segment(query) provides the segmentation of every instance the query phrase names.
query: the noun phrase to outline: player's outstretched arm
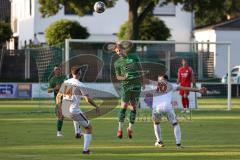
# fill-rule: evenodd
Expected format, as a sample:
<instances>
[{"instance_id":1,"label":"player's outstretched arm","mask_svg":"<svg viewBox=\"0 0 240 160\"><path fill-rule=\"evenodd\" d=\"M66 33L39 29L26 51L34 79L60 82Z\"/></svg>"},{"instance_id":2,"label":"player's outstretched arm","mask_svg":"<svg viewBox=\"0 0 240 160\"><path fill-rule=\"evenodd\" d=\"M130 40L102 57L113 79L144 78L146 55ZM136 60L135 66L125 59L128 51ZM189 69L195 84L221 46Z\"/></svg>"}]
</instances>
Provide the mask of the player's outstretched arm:
<instances>
[{"instance_id":1,"label":"player's outstretched arm","mask_svg":"<svg viewBox=\"0 0 240 160\"><path fill-rule=\"evenodd\" d=\"M157 85L159 83L157 81L149 80L151 79L144 78L143 81L144 84L151 85Z\"/></svg>"},{"instance_id":2,"label":"player's outstretched arm","mask_svg":"<svg viewBox=\"0 0 240 160\"><path fill-rule=\"evenodd\" d=\"M48 88L48 93L52 93L54 90L53 88Z\"/></svg>"},{"instance_id":3,"label":"player's outstretched arm","mask_svg":"<svg viewBox=\"0 0 240 160\"><path fill-rule=\"evenodd\" d=\"M56 105L60 105L61 103L61 99L63 95L62 93L58 92L57 96L56 97Z\"/></svg>"},{"instance_id":4,"label":"player's outstretched arm","mask_svg":"<svg viewBox=\"0 0 240 160\"><path fill-rule=\"evenodd\" d=\"M62 85L57 85L53 88L48 88L48 93L52 93L53 91L58 92L61 86Z\"/></svg>"},{"instance_id":5,"label":"player's outstretched arm","mask_svg":"<svg viewBox=\"0 0 240 160\"><path fill-rule=\"evenodd\" d=\"M200 94L206 93L207 89L208 88L202 87L203 88L198 88L184 87L180 86L179 85L178 90L185 90L193 92L197 92L202 93Z\"/></svg>"},{"instance_id":6,"label":"player's outstretched arm","mask_svg":"<svg viewBox=\"0 0 240 160\"><path fill-rule=\"evenodd\" d=\"M88 96L84 96L85 100L90 104L96 108L97 112L99 112L99 106L95 103L93 99Z\"/></svg>"}]
</instances>

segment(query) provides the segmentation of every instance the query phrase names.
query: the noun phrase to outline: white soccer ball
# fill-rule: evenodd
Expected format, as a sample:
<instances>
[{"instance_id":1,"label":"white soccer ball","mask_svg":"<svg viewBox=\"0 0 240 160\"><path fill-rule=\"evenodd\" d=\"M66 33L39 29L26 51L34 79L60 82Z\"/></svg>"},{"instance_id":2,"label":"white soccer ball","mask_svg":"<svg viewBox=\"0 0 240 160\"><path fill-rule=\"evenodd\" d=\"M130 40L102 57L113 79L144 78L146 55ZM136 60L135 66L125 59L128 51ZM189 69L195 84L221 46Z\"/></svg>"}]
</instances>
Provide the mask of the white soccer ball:
<instances>
[{"instance_id":1,"label":"white soccer ball","mask_svg":"<svg viewBox=\"0 0 240 160\"><path fill-rule=\"evenodd\" d=\"M94 11L98 13L103 13L105 10L105 4L103 2L99 1L95 3L94 6Z\"/></svg>"}]
</instances>

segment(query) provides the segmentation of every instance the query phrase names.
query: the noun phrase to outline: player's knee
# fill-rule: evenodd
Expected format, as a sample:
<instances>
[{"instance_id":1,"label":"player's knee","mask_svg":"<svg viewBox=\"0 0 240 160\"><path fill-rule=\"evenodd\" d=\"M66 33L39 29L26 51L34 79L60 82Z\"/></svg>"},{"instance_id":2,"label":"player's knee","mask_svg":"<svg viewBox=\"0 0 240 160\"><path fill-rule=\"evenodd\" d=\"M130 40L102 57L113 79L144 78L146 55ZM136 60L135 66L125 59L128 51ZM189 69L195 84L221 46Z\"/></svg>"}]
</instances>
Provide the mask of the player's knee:
<instances>
[{"instance_id":1,"label":"player's knee","mask_svg":"<svg viewBox=\"0 0 240 160\"><path fill-rule=\"evenodd\" d=\"M126 102L122 102L121 106L123 109L127 109L127 108L129 104Z\"/></svg>"},{"instance_id":2,"label":"player's knee","mask_svg":"<svg viewBox=\"0 0 240 160\"><path fill-rule=\"evenodd\" d=\"M91 134L92 132L92 127L90 123L86 128L85 126L86 132L86 134Z\"/></svg>"},{"instance_id":3,"label":"player's knee","mask_svg":"<svg viewBox=\"0 0 240 160\"><path fill-rule=\"evenodd\" d=\"M174 126L178 125L178 122L176 122L172 124Z\"/></svg>"}]
</instances>

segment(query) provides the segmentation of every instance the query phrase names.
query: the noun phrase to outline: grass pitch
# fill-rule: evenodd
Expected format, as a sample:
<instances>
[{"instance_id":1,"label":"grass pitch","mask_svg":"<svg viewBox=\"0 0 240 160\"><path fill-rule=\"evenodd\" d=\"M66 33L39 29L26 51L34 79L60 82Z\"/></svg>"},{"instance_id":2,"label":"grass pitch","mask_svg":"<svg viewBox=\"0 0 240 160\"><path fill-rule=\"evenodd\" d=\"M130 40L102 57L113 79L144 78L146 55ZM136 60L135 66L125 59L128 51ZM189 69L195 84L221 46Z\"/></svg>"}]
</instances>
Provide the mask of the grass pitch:
<instances>
[{"instance_id":1,"label":"grass pitch","mask_svg":"<svg viewBox=\"0 0 240 160\"><path fill-rule=\"evenodd\" d=\"M162 130L164 142L167 146L163 149L154 147L155 140L154 136L152 123L149 121L136 121L135 130L133 139L128 139L125 131L123 140L116 139L117 121L117 109L106 115L92 120L93 128L93 139L90 148L93 154L87 155L82 155L83 139L75 139L73 125L71 121L65 121L63 127L64 138L60 138L56 137L55 125L56 121L51 104L47 102L42 103L39 109L38 101L22 101L18 100L0 101L0 160L15 160L19 159L32 160L75 160L84 159L99 160L126 159L141 160L145 159L184 160L200 160L204 159L211 160L239 160L240 154L240 99L234 99L234 105L232 111L226 111L225 101L220 99L207 99L199 101L199 110L193 111L191 121L182 119L180 123L182 134L182 143L185 148L181 150L176 150L172 127L167 121L162 121ZM40 110L43 112L32 112Z\"/></svg>"}]
</instances>

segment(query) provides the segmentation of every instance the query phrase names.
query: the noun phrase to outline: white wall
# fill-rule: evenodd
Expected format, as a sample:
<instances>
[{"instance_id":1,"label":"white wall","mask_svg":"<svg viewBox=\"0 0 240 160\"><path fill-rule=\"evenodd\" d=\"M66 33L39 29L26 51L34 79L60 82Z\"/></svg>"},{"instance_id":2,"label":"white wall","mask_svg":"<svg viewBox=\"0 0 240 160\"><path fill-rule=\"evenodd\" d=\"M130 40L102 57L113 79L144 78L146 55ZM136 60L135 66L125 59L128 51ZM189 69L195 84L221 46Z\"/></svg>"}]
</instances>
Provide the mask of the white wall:
<instances>
[{"instance_id":1,"label":"white wall","mask_svg":"<svg viewBox=\"0 0 240 160\"><path fill-rule=\"evenodd\" d=\"M28 44L29 44L29 40L32 40L33 43L34 37L34 19L35 18L32 17L19 21L19 27L18 31L19 30L18 34L20 38L19 39L19 48L25 47L24 46L24 42L26 39L27 43Z\"/></svg>"},{"instance_id":2,"label":"white wall","mask_svg":"<svg viewBox=\"0 0 240 160\"><path fill-rule=\"evenodd\" d=\"M181 42L188 42L191 40L192 22L192 16L191 12L186 12L182 10L182 5L177 5L176 8L176 12L175 16L159 16L159 19L163 20L167 26L170 30L172 35L169 40L173 40Z\"/></svg>"},{"instance_id":3,"label":"white wall","mask_svg":"<svg viewBox=\"0 0 240 160\"><path fill-rule=\"evenodd\" d=\"M216 35L215 30L211 29L206 29L208 30L198 30L200 31L196 30L194 33L195 41L202 42L210 41L211 42L215 42L216 40Z\"/></svg>"},{"instance_id":4,"label":"white wall","mask_svg":"<svg viewBox=\"0 0 240 160\"><path fill-rule=\"evenodd\" d=\"M233 68L235 66L240 65L240 44L239 46L240 38L240 31L232 31L216 30L216 34L217 36L216 38L217 42L223 41L227 41L231 42L231 68ZM222 76L223 75L227 73L227 46L218 46L217 49L217 58L219 62L219 65L217 66L219 71L218 74Z\"/></svg>"},{"instance_id":5,"label":"white wall","mask_svg":"<svg viewBox=\"0 0 240 160\"><path fill-rule=\"evenodd\" d=\"M34 12L33 8L30 15L30 0L12 0L11 5L11 18L12 28L13 26L13 22L16 18L17 20L17 29L13 34L13 36L19 36L19 48L20 48L25 45L24 44L25 39L28 43L30 39L33 40L34 36ZM33 7L34 5L34 0L31 0L32 4ZM13 49L14 48L12 44L10 44L11 48L9 49Z\"/></svg>"},{"instance_id":6,"label":"white wall","mask_svg":"<svg viewBox=\"0 0 240 160\"><path fill-rule=\"evenodd\" d=\"M195 41L200 42L216 42L216 34L215 30L211 29L203 29L205 30L200 30L194 31L194 33ZM208 46L209 48L209 51L214 53L214 63L215 73L216 75L218 71L218 67L216 67L220 64L216 63L220 61L216 59L216 45L213 44L213 45L201 44L199 44L198 47L198 51L201 52L206 52L208 50Z\"/></svg>"}]
</instances>

